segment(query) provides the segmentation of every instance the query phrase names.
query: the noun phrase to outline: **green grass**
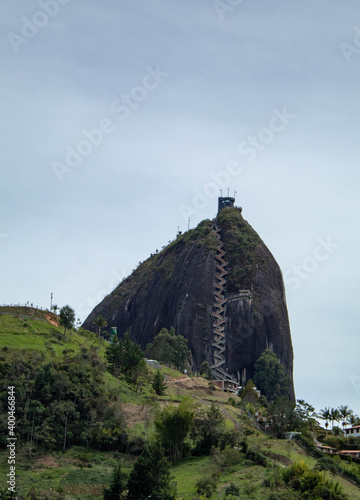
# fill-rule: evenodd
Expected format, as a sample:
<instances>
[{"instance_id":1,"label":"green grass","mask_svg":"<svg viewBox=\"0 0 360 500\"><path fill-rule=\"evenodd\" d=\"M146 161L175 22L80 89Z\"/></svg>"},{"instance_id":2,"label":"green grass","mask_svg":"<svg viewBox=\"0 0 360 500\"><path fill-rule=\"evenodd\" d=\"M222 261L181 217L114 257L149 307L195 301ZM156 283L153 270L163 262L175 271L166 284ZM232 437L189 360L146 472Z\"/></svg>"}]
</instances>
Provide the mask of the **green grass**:
<instances>
[{"instance_id":1,"label":"green grass","mask_svg":"<svg viewBox=\"0 0 360 500\"><path fill-rule=\"evenodd\" d=\"M180 464L172 468L171 472L177 484L178 495L179 497L187 495L196 495L196 482L204 475L208 475L213 464L213 460L212 457L191 457L186 459Z\"/></svg>"},{"instance_id":2,"label":"green grass","mask_svg":"<svg viewBox=\"0 0 360 500\"><path fill-rule=\"evenodd\" d=\"M58 493L62 494L65 500L74 498L90 499L101 498L103 488L108 486L115 466L121 461L124 473L130 473L133 461L128 456L115 452L90 452L85 448L76 447L64 453L54 453L36 456L32 458L26 457L24 453L19 453L17 459L16 474L17 494L25 495L32 489L41 494L46 494L51 488L55 499ZM6 452L0 452L0 471L3 478L8 473L7 458Z\"/></svg>"},{"instance_id":3,"label":"green grass","mask_svg":"<svg viewBox=\"0 0 360 500\"><path fill-rule=\"evenodd\" d=\"M269 493L267 489L262 486L266 471L265 468L252 464L244 458L240 458L238 465L227 467L222 467L220 472L219 465L219 458L216 454L205 457L191 457L186 459L180 464L172 468L171 472L177 484L178 498L182 499L191 498L197 494L196 484L199 479L205 477L213 476L219 473L218 478L217 487L211 498L214 499L223 498L226 489L231 483L240 488L240 498L245 499L264 500Z\"/></svg>"},{"instance_id":4,"label":"green grass","mask_svg":"<svg viewBox=\"0 0 360 500\"><path fill-rule=\"evenodd\" d=\"M44 495L52 488L51 499L76 500L80 499L93 500L102 498L103 488L109 484L115 466L121 459L125 472L129 473L136 457L115 452L100 452L86 448L74 447L64 453L54 452L29 458L25 448L17 447L17 494L26 494L32 489ZM234 429L234 419L242 434L247 430L253 433L247 437L248 444L253 448L269 456L269 462L276 461L282 468L290 456L290 461L303 460L312 468L317 462L294 442L275 439L256 430L244 411L229 404L229 394L221 391L211 391L206 387L189 390L184 388L178 389L170 384L165 396L154 398L149 385L139 394L124 381L113 376L108 372L104 372L104 391L111 400L118 400L125 405L129 403L144 408L161 408L169 404L177 404L177 400L188 396L193 398L198 411L208 409L211 402L224 411L226 429ZM74 331L63 334L63 329L42 321L0 314L0 355L9 362L14 361L20 350L24 357L37 363L45 362L50 359L62 359L64 350L78 352L84 346L98 345L103 359L107 343L99 339L92 333ZM265 500L270 491L263 486L266 468L254 465L239 454L240 459L231 465L225 466L221 453L217 452L207 457L190 457L170 470L177 484L179 500L196 496L196 483L201 477L211 475L221 470L216 492L211 498L223 498L225 489L231 482L240 488L240 498L258 500ZM339 481L350 498L360 498L360 490L341 477L328 477ZM128 428L129 438L144 436L144 423L138 421ZM8 472L7 452L3 451L0 455L0 474L3 479ZM175 379L185 375L164 366L161 370L163 374ZM156 413L149 410L149 422L147 428L147 439L154 435L154 425L151 421ZM21 308L15 310L20 314L25 311ZM238 397L231 395L237 401ZM236 450L229 450L236 454Z\"/></svg>"},{"instance_id":5,"label":"green grass","mask_svg":"<svg viewBox=\"0 0 360 500\"><path fill-rule=\"evenodd\" d=\"M36 351L44 354L46 358L61 358L64 350L79 352L82 346L98 345L100 348L100 355L104 355L106 343L93 334L84 332L84 334L74 331L67 331L64 336L64 329L43 321L0 314L0 349L12 351L18 350L23 351L32 352ZM29 312L24 308L14 308L20 314ZM0 308L0 312L6 308Z\"/></svg>"}]
</instances>

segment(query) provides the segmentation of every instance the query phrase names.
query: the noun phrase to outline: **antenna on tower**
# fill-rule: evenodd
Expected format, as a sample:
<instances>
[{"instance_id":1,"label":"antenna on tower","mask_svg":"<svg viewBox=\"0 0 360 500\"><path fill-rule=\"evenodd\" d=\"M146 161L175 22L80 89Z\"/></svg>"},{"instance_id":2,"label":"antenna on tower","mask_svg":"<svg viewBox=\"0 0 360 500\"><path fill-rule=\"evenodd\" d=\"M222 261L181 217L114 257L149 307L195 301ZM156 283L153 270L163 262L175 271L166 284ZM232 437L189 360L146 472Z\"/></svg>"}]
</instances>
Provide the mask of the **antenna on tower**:
<instances>
[{"instance_id":1,"label":"antenna on tower","mask_svg":"<svg viewBox=\"0 0 360 500\"><path fill-rule=\"evenodd\" d=\"M220 189L221 197L223 196L222 193L222 189Z\"/></svg>"},{"instance_id":2,"label":"antenna on tower","mask_svg":"<svg viewBox=\"0 0 360 500\"><path fill-rule=\"evenodd\" d=\"M237 191L235 189L234 191L234 199L236 196Z\"/></svg>"},{"instance_id":3,"label":"antenna on tower","mask_svg":"<svg viewBox=\"0 0 360 500\"><path fill-rule=\"evenodd\" d=\"M190 216L188 219L188 231L190 227Z\"/></svg>"}]
</instances>

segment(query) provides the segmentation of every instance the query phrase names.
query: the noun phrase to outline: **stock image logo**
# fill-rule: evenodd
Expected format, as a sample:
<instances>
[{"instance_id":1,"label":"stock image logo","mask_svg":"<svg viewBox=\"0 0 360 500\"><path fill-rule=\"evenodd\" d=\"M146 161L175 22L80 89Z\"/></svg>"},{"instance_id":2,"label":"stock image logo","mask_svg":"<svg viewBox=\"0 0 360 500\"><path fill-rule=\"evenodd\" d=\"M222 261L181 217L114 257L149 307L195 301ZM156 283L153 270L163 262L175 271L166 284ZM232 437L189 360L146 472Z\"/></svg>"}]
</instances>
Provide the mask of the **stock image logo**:
<instances>
[{"instance_id":1,"label":"stock image logo","mask_svg":"<svg viewBox=\"0 0 360 500\"><path fill-rule=\"evenodd\" d=\"M112 120L108 117L103 117L99 122L98 127L90 130L86 129L82 130L82 137L75 147L67 145L65 148L66 153L64 162L53 161L51 165L55 175L61 183L65 174L70 173L82 163L83 159L90 156L95 148L97 148L103 143L105 136L109 135L115 131L116 127ZM116 99L111 103L110 108L112 113L118 116L119 120L124 120L129 117L131 111L137 108L139 104L147 98L148 94L158 88L164 78L168 77L169 73L162 70L159 64L154 67L146 66L146 73L142 79L141 84L133 87L128 94L121 94L120 99Z\"/></svg>"},{"instance_id":2,"label":"stock image logo","mask_svg":"<svg viewBox=\"0 0 360 500\"><path fill-rule=\"evenodd\" d=\"M340 245L337 242L333 241L330 235L326 239L320 238L317 239L318 244L314 249L312 255L305 258L301 263L302 264L293 265L291 269L284 273L284 277L286 285L291 287L292 290L296 290L300 287L302 282L307 279L318 270L320 263L327 261L329 258Z\"/></svg>"},{"instance_id":3,"label":"stock image logo","mask_svg":"<svg viewBox=\"0 0 360 500\"><path fill-rule=\"evenodd\" d=\"M30 40L34 38L38 34L40 30L46 27L51 19L57 16L61 9L61 6L66 5L71 1L69 0L40 0L38 3L40 9L33 14L30 19L24 16L21 19L21 34L13 32L9 32L7 36L10 43L15 53L18 54L22 46L28 44Z\"/></svg>"}]
</instances>

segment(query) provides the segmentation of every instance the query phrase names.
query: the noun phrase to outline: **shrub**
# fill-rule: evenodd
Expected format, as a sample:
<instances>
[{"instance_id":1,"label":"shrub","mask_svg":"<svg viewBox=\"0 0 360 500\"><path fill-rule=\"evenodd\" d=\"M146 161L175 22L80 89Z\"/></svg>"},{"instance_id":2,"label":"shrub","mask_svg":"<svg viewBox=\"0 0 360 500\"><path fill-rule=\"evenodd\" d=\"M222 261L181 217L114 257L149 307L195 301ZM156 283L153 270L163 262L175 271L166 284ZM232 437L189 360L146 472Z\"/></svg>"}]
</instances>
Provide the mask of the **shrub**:
<instances>
[{"instance_id":1,"label":"shrub","mask_svg":"<svg viewBox=\"0 0 360 500\"><path fill-rule=\"evenodd\" d=\"M337 436L333 435L327 435L324 441L327 445L332 447L338 450L343 447L344 440Z\"/></svg>"},{"instance_id":2,"label":"shrub","mask_svg":"<svg viewBox=\"0 0 360 500\"><path fill-rule=\"evenodd\" d=\"M280 468L278 467L267 468L263 484L264 486L269 488L272 490L283 483L282 476L282 472Z\"/></svg>"},{"instance_id":3,"label":"shrub","mask_svg":"<svg viewBox=\"0 0 360 500\"><path fill-rule=\"evenodd\" d=\"M319 459L323 457L323 453L314 446L313 441L301 435L295 435L294 440L299 444L305 448L305 450L309 452L309 454L315 458Z\"/></svg>"},{"instance_id":4,"label":"shrub","mask_svg":"<svg viewBox=\"0 0 360 500\"><path fill-rule=\"evenodd\" d=\"M301 494L301 498L327 499L340 500L347 498L347 497L343 492L341 487L338 483L328 480L324 480L324 475L316 470L312 470L306 465L304 461L298 461L300 462L295 462L284 471L283 472L284 481L293 489Z\"/></svg>"},{"instance_id":5,"label":"shrub","mask_svg":"<svg viewBox=\"0 0 360 500\"><path fill-rule=\"evenodd\" d=\"M243 456L239 451L232 448L226 448L226 449L220 452L218 456L219 464L222 469L234 466L238 464L243 460Z\"/></svg>"},{"instance_id":6,"label":"shrub","mask_svg":"<svg viewBox=\"0 0 360 500\"><path fill-rule=\"evenodd\" d=\"M246 455L247 458L252 461L257 465L259 465L265 467L267 466L267 460L265 456L261 453L257 451L250 448L249 448Z\"/></svg>"},{"instance_id":7,"label":"shrub","mask_svg":"<svg viewBox=\"0 0 360 500\"><path fill-rule=\"evenodd\" d=\"M238 497L240 492L239 488L232 483L230 483L230 487L229 485L225 490L225 497L232 496Z\"/></svg>"},{"instance_id":8,"label":"shrub","mask_svg":"<svg viewBox=\"0 0 360 500\"><path fill-rule=\"evenodd\" d=\"M239 435L237 431L233 430L225 430L222 434L220 438L220 450L223 450L228 446L232 448L235 447L238 441Z\"/></svg>"},{"instance_id":9,"label":"shrub","mask_svg":"<svg viewBox=\"0 0 360 500\"><path fill-rule=\"evenodd\" d=\"M300 486L300 479L305 472L309 470L308 466L306 465L304 461L297 461L283 471L283 478L285 482L290 485L293 489L298 490Z\"/></svg>"},{"instance_id":10,"label":"shrub","mask_svg":"<svg viewBox=\"0 0 360 500\"><path fill-rule=\"evenodd\" d=\"M294 500L298 498L299 497L292 492L290 491L286 491L284 492L275 492L270 494L270 496L265 500Z\"/></svg>"},{"instance_id":11,"label":"shrub","mask_svg":"<svg viewBox=\"0 0 360 500\"><path fill-rule=\"evenodd\" d=\"M323 471L323 470L328 471L333 474L337 474L339 469L338 468L338 467L331 457L324 456L318 460L316 465L315 468L316 470Z\"/></svg>"},{"instance_id":12,"label":"shrub","mask_svg":"<svg viewBox=\"0 0 360 500\"><path fill-rule=\"evenodd\" d=\"M206 498L211 498L212 495L216 489L217 483L217 476L213 475L214 476L206 476L199 479L196 484L197 489L197 493L201 495L205 495Z\"/></svg>"},{"instance_id":13,"label":"shrub","mask_svg":"<svg viewBox=\"0 0 360 500\"><path fill-rule=\"evenodd\" d=\"M245 494L249 496L253 494L257 490L257 486L252 483L249 483L244 486L244 490Z\"/></svg>"}]
</instances>

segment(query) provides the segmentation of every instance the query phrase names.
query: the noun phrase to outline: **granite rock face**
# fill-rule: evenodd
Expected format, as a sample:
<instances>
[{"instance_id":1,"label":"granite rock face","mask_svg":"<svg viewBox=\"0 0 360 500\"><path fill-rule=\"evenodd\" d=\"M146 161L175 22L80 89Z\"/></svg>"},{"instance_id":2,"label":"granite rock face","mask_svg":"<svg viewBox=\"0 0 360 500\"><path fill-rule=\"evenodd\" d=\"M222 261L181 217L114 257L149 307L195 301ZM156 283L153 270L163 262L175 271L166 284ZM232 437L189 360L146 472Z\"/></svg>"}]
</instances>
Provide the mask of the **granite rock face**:
<instances>
[{"instance_id":1,"label":"granite rock face","mask_svg":"<svg viewBox=\"0 0 360 500\"><path fill-rule=\"evenodd\" d=\"M195 229L181 235L161 252L153 255L143 263L94 309L85 321L83 327L94 331L95 327L91 322L100 314L108 320L109 327L117 327L120 336L130 329L130 337L144 348L162 328L174 327L177 334L183 335L188 341L192 356L193 369L198 370L203 361L213 362L212 342L213 337L214 285L216 266L216 252L218 241L214 232L214 221L205 220ZM238 208L227 208L218 213L217 222L226 254L227 270L225 293L226 304L225 345L226 370L242 383L254 375L254 364L265 349L273 350L283 365L288 376L293 380L293 353L282 273L273 256L257 234L243 218ZM292 387L290 396L294 399L294 391Z\"/></svg>"}]
</instances>

